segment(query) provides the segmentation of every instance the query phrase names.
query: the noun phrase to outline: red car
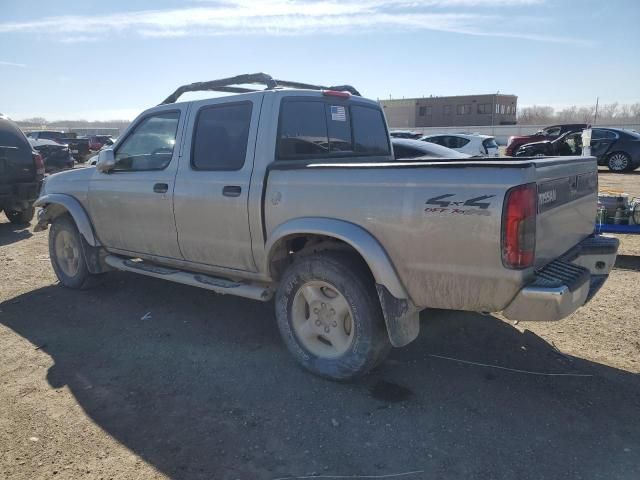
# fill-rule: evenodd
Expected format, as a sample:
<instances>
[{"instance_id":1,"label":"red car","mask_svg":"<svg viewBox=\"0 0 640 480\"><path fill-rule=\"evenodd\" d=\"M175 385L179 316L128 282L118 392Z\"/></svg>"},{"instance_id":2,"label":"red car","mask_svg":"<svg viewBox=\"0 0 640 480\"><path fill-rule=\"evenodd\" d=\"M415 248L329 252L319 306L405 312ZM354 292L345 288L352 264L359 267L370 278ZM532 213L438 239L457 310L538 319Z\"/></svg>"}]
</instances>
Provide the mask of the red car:
<instances>
[{"instance_id":1,"label":"red car","mask_svg":"<svg viewBox=\"0 0 640 480\"><path fill-rule=\"evenodd\" d=\"M510 156L514 156L519 147L525 144L547 140L551 141L556 139L567 132L581 130L589 126L586 124L563 124L551 126L539 131L532 135L520 136L511 136L508 140L506 151L506 155Z\"/></svg>"},{"instance_id":2,"label":"red car","mask_svg":"<svg viewBox=\"0 0 640 480\"><path fill-rule=\"evenodd\" d=\"M89 137L89 146L90 150L94 151L98 151L103 148L104 144L108 146L113 145L114 142L111 135L94 135Z\"/></svg>"}]
</instances>

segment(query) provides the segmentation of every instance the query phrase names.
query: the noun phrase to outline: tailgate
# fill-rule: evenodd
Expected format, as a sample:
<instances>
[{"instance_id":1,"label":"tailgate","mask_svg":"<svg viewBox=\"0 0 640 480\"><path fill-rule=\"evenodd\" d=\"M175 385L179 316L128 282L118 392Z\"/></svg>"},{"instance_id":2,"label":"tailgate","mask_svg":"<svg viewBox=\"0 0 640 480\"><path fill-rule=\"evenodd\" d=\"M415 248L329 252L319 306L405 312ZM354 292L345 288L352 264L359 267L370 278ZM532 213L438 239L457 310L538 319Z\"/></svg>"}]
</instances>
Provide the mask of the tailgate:
<instances>
[{"instance_id":1,"label":"tailgate","mask_svg":"<svg viewBox=\"0 0 640 480\"><path fill-rule=\"evenodd\" d=\"M597 197L598 183L596 158L591 157L564 157L560 159L535 160L535 170L538 198L538 209L536 234L535 267L542 267L562 254L593 233L597 208Z\"/></svg>"}]
</instances>

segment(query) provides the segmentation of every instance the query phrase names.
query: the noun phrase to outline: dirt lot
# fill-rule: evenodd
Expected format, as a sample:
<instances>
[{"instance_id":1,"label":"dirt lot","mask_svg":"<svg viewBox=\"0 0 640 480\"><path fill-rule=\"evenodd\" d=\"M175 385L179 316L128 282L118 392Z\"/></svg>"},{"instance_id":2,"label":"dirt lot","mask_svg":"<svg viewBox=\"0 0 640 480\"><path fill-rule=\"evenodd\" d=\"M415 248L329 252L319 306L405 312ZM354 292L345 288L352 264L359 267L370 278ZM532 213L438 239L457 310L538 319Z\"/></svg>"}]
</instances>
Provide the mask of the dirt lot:
<instances>
[{"instance_id":1,"label":"dirt lot","mask_svg":"<svg viewBox=\"0 0 640 480\"><path fill-rule=\"evenodd\" d=\"M621 257L606 286L590 304L562 322L508 324L494 317L471 313L424 311L421 337L407 348L396 350L381 368L356 384L335 384L307 374L295 365L278 337L272 305L219 296L201 290L123 273L109 274L100 289L78 292L59 287L49 265L46 234L0 223L0 479L72 478L119 479L270 479L308 475L362 475L377 476L417 472L394 478L421 479L459 478L478 479L640 479L640 237L623 236ZM640 195L640 175L601 175L600 187L624 189ZM520 372L457 362L432 355L512 368ZM524 372L564 373L583 376L544 376Z\"/></svg>"}]
</instances>

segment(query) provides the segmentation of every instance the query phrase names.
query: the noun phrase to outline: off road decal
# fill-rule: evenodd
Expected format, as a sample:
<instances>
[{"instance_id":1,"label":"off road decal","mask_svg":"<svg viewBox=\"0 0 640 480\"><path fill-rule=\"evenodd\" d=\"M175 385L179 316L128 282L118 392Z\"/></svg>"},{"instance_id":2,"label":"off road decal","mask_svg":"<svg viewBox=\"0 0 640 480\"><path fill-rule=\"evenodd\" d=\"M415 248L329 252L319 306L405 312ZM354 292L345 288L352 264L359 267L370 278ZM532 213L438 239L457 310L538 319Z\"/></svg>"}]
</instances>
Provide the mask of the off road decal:
<instances>
[{"instance_id":1,"label":"off road decal","mask_svg":"<svg viewBox=\"0 0 640 480\"><path fill-rule=\"evenodd\" d=\"M423 210L429 214L454 215L477 215L490 216L489 208L492 202L486 201L496 196L494 195L483 195L467 199L457 200L453 198L457 194L444 194L428 199L424 204L428 206Z\"/></svg>"}]
</instances>

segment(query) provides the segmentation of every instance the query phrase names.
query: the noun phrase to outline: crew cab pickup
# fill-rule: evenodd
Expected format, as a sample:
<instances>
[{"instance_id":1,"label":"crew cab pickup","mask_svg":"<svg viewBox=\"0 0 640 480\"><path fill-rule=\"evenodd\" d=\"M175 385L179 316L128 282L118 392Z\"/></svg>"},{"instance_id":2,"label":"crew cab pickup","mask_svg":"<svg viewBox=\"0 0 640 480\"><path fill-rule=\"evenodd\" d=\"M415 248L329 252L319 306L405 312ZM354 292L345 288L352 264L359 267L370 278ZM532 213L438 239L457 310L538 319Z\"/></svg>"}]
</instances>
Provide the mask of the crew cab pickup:
<instances>
[{"instance_id":1,"label":"crew cab pickup","mask_svg":"<svg viewBox=\"0 0 640 480\"><path fill-rule=\"evenodd\" d=\"M43 130L41 131L33 131L26 133L36 147L47 144L47 141L53 141L61 145L67 145L71 153L78 162L84 163L91 154L89 146L89 138L79 137L74 132L68 132Z\"/></svg>"},{"instance_id":2,"label":"crew cab pickup","mask_svg":"<svg viewBox=\"0 0 640 480\"><path fill-rule=\"evenodd\" d=\"M261 301L275 300L276 317L283 339L293 356L311 372L334 379L351 379L382 362L391 347L405 346L419 335L419 312L427 307L501 313L510 320L560 320L587 302L604 282L615 261L618 240L593 235L597 200L597 168L595 158L458 159L395 161L382 109L375 101L362 98L352 86L324 87L277 80L263 73L183 86L160 105L143 112L111 148L100 151L97 166L49 176L42 190L37 231L50 226L50 255L53 268L63 286L82 289L107 269L123 270ZM179 103L174 102L182 93L196 90L219 90L239 95ZM258 91L236 85L264 83L268 89Z\"/></svg>"}]
</instances>

